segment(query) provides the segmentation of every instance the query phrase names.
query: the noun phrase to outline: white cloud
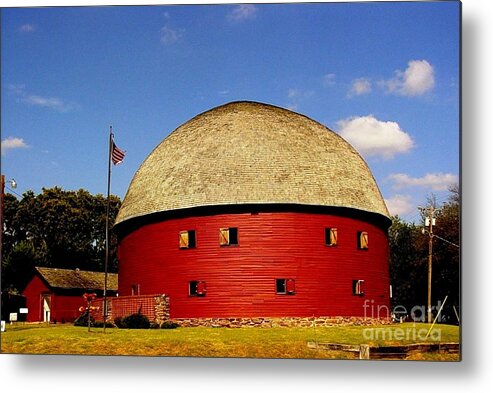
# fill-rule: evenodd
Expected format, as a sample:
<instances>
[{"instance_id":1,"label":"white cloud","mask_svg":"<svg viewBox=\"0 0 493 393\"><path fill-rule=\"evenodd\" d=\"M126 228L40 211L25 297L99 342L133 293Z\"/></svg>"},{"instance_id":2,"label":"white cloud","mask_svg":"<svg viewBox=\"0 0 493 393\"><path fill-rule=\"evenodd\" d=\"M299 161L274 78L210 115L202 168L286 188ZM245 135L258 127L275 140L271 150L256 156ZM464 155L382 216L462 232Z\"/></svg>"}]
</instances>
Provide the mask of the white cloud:
<instances>
[{"instance_id":1,"label":"white cloud","mask_svg":"<svg viewBox=\"0 0 493 393\"><path fill-rule=\"evenodd\" d=\"M160 40L163 44L168 45L169 45L173 44L179 41L182 37L184 33L184 29L173 29L166 25L167 26L163 26L160 30L160 36L161 34Z\"/></svg>"},{"instance_id":2,"label":"white cloud","mask_svg":"<svg viewBox=\"0 0 493 393\"><path fill-rule=\"evenodd\" d=\"M254 18L256 16L258 9L254 5L250 4L242 4L234 7L234 8L227 16L228 20L233 21L241 21Z\"/></svg>"},{"instance_id":3,"label":"white cloud","mask_svg":"<svg viewBox=\"0 0 493 393\"><path fill-rule=\"evenodd\" d=\"M329 87L334 85L335 83L335 77L336 75L332 73L330 73L325 75L324 74L323 80L323 84L325 87Z\"/></svg>"},{"instance_id":4,"label":"white cloud","mask_svg":"<svg viewBox=\"0 0 493 393\"><path fill-rule=\"evenodd\" d=\"M19 31L28 33L33 32L36 30L36 26L32 24L25 24L19 27Z\"/></svg>"},{"instance_id":5,"label":"white cloud","mask_svg":"<svg viewBox=\"0 0 493 393\"><path fill-rule=\"evenodd\" d=\"M15 95L20 97L19 100L30 105L49 108L61 112L68 112L72 110L76 109L80 106L74 102L69 103L65 102L59 98L42 96L29 93L25 90L25 85L8 84L8 91Z\"/></svg>"},{"instance_id":6,"label":"white cloud","mask_svg":"<svg viewBox=\"0 0 493 393\"><path fill-rule=\"evenodd\" d=\"M292 88L290 88L287 93L287 97L289 101L287 105L287 108L291 110L297 110L300 104L314 95L316 93L312 90L303 90Z\"/></svg>"},{"instance_id":7,"label":"white cloud","mask_svg":"<svg viewBox=\"0 0 493 393\"><path fill-rule=\"evenodd\" d=\"M414 211L415 207L412 201L412 197L408 195L401 195L397 194L392 197L388 199L385 199L385 202L389 211L391 215L396 215L403 216L408 215Z\"/></svg>"},{"instance_id":8,"label":"white cloud","mask_svg":"<svg viewBox=\"0 0 493 393\"><path fill-rule=\"evenodd\" d=\"M362 155L369 156L380 156L386 159L390 159L396 154L408 152L415 144L408 134L400 128L399 123L388 121L381 121L377 119L372 115L358 117L353 117L338 121L338 133L356 148Z\"/></svg>"},{"instance_id":9,"label":"white cloud","mask_svg":"<svg viewBox=\"0 0 493 393\"><path fill-rule=\"evenodd\" d=\"M421 95L431 90L435 86L434 69L432 65L427 60L412 60L408 62L408 67L404 72L400 70L395 71L395 77L391 79L380 82L380 86L386 89L388 93L393 93L405 96L416 96Z\"/></svg>"},{"instance_id":10,"label":"white cloud","mask_svg":"<svg viewBox=\"0 0 493 393\"><path fill-rule=\"evenodd\" d=\"M348 93L348 97L364 95L364 94L368 94L370 93L372 89L371 82L369 79L365 78L360 78L352 81L351 87Z\"/></svg>"},{"instance_id":11,"label":"white cloud","mask_svg":"<svg viewBox=\"0 0 493 393\"><path fill-rule=\"evenodd\" d=\"M312 90L302 90L291 88L289 89L288 90L288 98L291 99L297 99L308 98L314 95L315 92Z\"/></svg>"},{"instance_id":12,"label":"white cloud","mask_svg":"<svg viewBox=\"0 0 493 393\"><path fill-rule=\"evenodd\" d=\"M3 155L9 150L17 149L22 148L27 148L30 146L26 144L22 138L13 137L9 137L1 141L1 154Z\"/></svg>"},{"instance_id":13,"label":"white cloud","mask_svg":"<svg viewBox=\"0 0 493 393\"><path fill-rule=\"evenodd\" d=\"M429 173L422 177L412 177L406 174L400 173L388 175L388 178L394 182L392 188L397 190L399 189L413 187L425 187L430 188L435 191L445 191L452 185L458 183L458 176L450 173Z\"/></svg>"},{"instance_id":14,"label":"white cloud","mask_svg":"<svg viewBox=\"0 0 493 393\"><path fill-rule=\"evenodd\" d=\"M22 98L22 101L30 105L49 108L61 112L68 112L76 108L76 104L72 103L67 103L58 98L54 97L46 97L37 95L27 94Z\"/></svg>"},{"instance_id":15,"label":"white cloud","mask_svg":"<svg viewBox=\"0 0 493 393\"><path fill-rule=\"evenodd\" d=\"M289 89L288 92L288 98L294 98L298 96L300 95L298 94L300 94L298 90L294 89Z\"/></svg>"}]
</instances>

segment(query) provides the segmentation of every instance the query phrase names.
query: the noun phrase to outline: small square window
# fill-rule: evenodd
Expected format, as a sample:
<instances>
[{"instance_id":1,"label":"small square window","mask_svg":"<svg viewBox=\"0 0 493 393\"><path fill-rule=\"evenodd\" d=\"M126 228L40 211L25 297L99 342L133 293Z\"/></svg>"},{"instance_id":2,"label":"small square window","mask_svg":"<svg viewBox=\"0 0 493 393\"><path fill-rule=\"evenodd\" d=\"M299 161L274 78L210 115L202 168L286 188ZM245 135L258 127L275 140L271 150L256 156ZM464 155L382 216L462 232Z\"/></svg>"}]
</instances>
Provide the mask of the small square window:
<instances>
[{"instance_id":1,"label":"small square window","mask_svg":"<svg viewBox=\"0 0 493 393\"><path fill-rule=\"evenodd\" d=\"M238 228L220 228L220 245L223 246L238 245Z\"/></svg>"},{"instance_id":2,"label":"small square window","mask_svg":"<svg viewBox=\"0 0 493 393\"><path fill-rule=\"evenodd\" d=\"M357 235L358 248L363 250L367 250L368 248L368 233L366 232L358 232Z\"/></svg>"},{"instance_id":3,"label":"small square window","mask_svg":"<svg viewBox=\"0 0 493 393\"><path fill-rule=\"evenodd\" d=\"M276 279L276 294L281 294L294 295L295 293L295 280L293 279L286 279L282 278L280 279Z\"/></svg>"},{"instance_id":4,"label":"small square window","mask_svg":"<svg viewBox=\"0 0 493 393\"><path fill-rule=\"evenodd\" d=\"M362 296L364 295L364 287L363 289L364 284L364 280L353 280L352 283L352 291L353 295Z\"/></svg>"},{"instance_id":5,"label":"small square window","mask_svg":"<svg viewBox=\"0 0 493 393\"><path fill-rule=\"evenodd\" d=\"M181 249L194 248L196 247L196 237L195 230L189 230L187 231L181 231L179 234L179 248Z\"/></svg>"},{"instance_id":6,"label":"small square window","mask_svg":"<svg viewBox=\"0 0 493 393\"><path fill-rule=\"evenodd\" d=\"M325 244L328 246L333 246L337 245L338 238L337 235L337 228L325 228Z\"/></svg>"},{"instance_id":7,"label":"small square window","mask_svg":"<svg viewBox=\"0 0 493 393\"><path fill-rule=\"evenodd\" d=\"M206 286L205 281L190 281L189 284L189 296L201 296L201 297L205 296L206 292Z\"/></svg>"},{"instance_id":8,"label":"small square window","mask_svg":"<svg viewBox=\"0 0 493 393\"><path fill-rule=\"evenodd\" d=\"M285 294L286 292L286 279L276 279L276 293L279 294Z\"/></svg>"}]
</instances>

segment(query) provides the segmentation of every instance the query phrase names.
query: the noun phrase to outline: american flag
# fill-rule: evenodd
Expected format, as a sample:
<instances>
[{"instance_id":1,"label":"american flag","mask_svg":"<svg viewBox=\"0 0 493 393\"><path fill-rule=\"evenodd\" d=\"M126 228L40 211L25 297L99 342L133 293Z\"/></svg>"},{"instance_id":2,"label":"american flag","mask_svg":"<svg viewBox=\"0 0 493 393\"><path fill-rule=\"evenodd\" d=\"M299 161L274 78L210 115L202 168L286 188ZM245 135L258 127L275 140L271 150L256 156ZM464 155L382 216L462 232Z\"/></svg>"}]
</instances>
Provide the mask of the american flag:
<instances>
[{"instance_id":1,"label":"american flag","mask_svg":"<svg viewBox=\"0 0 493 393\"><path fill-rule=\"evenodd\" d=\"M116 165L120 164L123 160L125 156L125 152L117 147L115 143L113 141L112 143L112 147L111 158L114 165Z\"/></svg>"}]
</instances>

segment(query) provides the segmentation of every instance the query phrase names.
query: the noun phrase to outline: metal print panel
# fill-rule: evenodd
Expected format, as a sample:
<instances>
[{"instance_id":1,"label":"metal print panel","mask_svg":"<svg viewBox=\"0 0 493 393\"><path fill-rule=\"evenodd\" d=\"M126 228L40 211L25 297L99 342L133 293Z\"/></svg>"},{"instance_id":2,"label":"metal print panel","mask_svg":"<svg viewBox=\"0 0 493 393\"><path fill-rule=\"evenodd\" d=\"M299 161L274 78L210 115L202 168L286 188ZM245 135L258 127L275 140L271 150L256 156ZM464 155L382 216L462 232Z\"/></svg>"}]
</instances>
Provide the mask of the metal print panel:
<instances>
[{"instance_id":1,"label":"metal print panel","mask_svg":"<svg viewBox=\"0 0 493 393\"><path fill-rule=\"evenodd\" d=\"M459 361L461 344L459 106L461 5L456 1L433 2L380 2L17 8L2 8L2 174L1 178L2 328L1 352L5 354L123 355L180 357Z\"/></svg>"}]
</instances>

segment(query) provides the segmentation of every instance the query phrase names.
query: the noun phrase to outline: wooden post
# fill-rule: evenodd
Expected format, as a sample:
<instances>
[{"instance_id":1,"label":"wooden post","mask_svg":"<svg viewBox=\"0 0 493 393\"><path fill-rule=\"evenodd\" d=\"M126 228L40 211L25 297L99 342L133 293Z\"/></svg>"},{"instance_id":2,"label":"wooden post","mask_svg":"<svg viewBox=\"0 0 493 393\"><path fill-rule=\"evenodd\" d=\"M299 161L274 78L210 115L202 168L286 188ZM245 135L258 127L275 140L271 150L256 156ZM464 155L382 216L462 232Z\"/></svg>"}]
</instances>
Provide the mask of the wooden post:
<instances>
[{"instance_id":1,"label":"wooden post","mask_svg":"<svg viewBox=\"0 0 493 393\"><path fill-rule=\"evenodd\" d=\"M359 359L369 360L370 358L370 346L367 344L361 344L360 347L359 355Z\"/></svg>"},{"instance_id":2,"label":"wooden post","mask_svg":"<svg viewBox=\"0 0 493 393\"><path fill-rule=\"evenodd\" d=\"M88 323L88 332L92 331L91 330L91 322L90 317L91 319L91 313L90 309L91 305L91 303L88 299L87 306Z\"/></svg>"},{"instance_id":3,"label":"wooden post","mask_svg":"<svg viewBox=\"0 0 493 393\"><path fill-rule=\"evenodd\" d=\"M432 309L431 305L432 297L431 293L432 285L432 269L433 247L433 209L431 212L429 219L430 220L429 225L429 244L428 267L428 283L427 306L427 319L428 323L432 323Z\"/></svg>"}]
</instances>

